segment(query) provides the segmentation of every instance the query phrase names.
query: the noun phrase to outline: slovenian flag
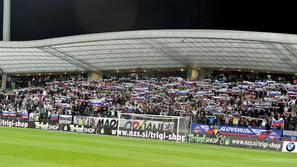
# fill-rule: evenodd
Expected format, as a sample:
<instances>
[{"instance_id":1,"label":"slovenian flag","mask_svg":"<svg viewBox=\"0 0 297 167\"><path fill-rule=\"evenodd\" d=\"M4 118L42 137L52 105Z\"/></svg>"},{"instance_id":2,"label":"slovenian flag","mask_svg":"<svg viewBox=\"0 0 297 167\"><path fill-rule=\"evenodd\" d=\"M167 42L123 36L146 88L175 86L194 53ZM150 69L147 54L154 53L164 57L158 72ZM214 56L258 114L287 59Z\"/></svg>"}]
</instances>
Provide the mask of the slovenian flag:
<instances>
[{"instance_id":1,"label":"slovenian flag","mask_svg":"<svg viewBox=\"0 0 297 167\"><path fill-rule=\"evenodd\" d=\"M284 122L283 118L277 119L279 120L275 120L273 117L272 122L272 127L281 127L284 123Z\"/></svg>"},{"instance_id":2,"label":"slovenian flag","mask_svg":"<svg viewBox=\"0 0 297 167\"><path fill-rule=\"evenodd\" d=\"M2 115L7 117L8 115L9 117L9 112L5 111L3 111Z\"/></svg>"},{"instance_id":3,"label":"slovenian flag","mask_svg":"<svg viewBox=\"0 0 297 167\"><path fill-rule=\"evenodd\" d=\"M28 112L21 112L21 118L24 119L28 119Z\"/></svg>"},{"instance_id":4,"label":"slovenian flag","mask_svg":"<svg viewBox=\"0 0 297 167\"><path fill-rule=\"evenodd\" d=\"M53 121L58 121L59 119L59 115L57 114L53 114L50 116L50 120Z\"/></svg>"},{"instance_id":5,"label":"slovenian flag","mask_svg":"<svg viewBox=\"0 0 297 167\"><path fill-rule=\"evenodd\" d=\"M9 111L8 116L13 117L17 116L16 115L16 112L10 112Z\"/></svg>"}]
</instances>

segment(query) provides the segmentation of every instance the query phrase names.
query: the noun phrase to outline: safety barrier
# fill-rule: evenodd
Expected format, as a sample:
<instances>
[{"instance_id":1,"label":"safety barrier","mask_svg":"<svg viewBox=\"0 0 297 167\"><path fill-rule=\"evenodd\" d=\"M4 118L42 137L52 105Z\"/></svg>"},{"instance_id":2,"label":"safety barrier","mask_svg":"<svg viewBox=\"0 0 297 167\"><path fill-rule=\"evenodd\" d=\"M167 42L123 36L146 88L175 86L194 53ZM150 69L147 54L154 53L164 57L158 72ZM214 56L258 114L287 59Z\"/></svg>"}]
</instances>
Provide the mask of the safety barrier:
<instances>
[{"instance_id":1,"label":"safety barrier","mask_svg":"<svg viewBox=\"0 0 297 167\"><path fill-rule=\"evenodd\" d=\"M265 129L219 126L209 127L208 125L196 124L191 125L192 132L189 134L185 133L178 136L172 131L167 131L166 128L156 129L156 127L162 127L166 124L162 124L158 121L149 121L153 126L145 126L145 124L149 122L142 121L142 125L138 125L139 129L133 131L133 129L118 129L119 122L118 118L90 117L84 116L59 115L59 117L46 119L38 119L27 117L5 116L0 116L0 126L16 127L23 128L31 128L49 130L64 131L84 133L94 134L115 135L140 138L145 138L163 140L170 140L183 142L200 143L220 145L224 146L241 147L247 148L267 150L287 152L297 153L297 141L283 141L279 138L280 132L275 130L267 131ZM121 124L124 124L121 120Z\"/></svg>"}]
</instances>

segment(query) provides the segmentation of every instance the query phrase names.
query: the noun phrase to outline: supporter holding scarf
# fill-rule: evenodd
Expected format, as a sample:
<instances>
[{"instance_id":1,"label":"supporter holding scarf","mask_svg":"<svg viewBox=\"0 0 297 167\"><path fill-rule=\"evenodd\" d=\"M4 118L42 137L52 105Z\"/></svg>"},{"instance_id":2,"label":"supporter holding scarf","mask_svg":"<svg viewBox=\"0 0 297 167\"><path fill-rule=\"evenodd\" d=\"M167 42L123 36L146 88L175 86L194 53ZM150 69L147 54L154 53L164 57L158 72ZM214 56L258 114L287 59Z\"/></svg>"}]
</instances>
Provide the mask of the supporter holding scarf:
<instances>
[{"instance_id":1,"label":"supporter holding scarf","mask_svg":"<svg viewBox=\"0 0 297 167\"><path fill-rule=\"evenodd\" d=\"M284 128L284 119L280 116L279 112L276 116L277 117L273 117L272 120L272 128L280 130Z\"/></svg>"}]
</instances>

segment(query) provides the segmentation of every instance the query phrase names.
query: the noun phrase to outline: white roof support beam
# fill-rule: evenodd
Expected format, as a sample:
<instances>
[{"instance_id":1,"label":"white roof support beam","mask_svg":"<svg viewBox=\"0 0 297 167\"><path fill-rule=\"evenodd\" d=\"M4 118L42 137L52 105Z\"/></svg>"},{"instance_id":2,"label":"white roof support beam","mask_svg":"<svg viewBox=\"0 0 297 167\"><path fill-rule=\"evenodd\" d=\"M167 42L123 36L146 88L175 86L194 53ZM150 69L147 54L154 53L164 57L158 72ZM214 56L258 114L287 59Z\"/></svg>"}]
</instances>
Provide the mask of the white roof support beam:
<instances>
[{"instance_id":1,"label":"white roof support beam","mask_svg":"<svg viewBox=\"0 0 297 167\"><path fill-rule=\"evenodd\" d=\"M181 56L183 54L179 52L179 51L175 49L176 50L166 48L166 44L162 42L157 39L148 39L141 41L143 42L149 46L152 49L157 52L161 54L170 60L176 61L176 63L181 65L182 66L187 67L189 64L189 62L185 60L185 58ZM150 41L148 42L147 40L148 40ZM180 55L177 54L179 53Z\"/></svg>"},{"instance_id":2,"label":"white roof support beam","mask_svg":"<svg viewBox=\"0 0 297 167\"><path fill-rule=\"evenodd\" d=\"M281 44L285 49L293 55L296 59L292 60L294 65L291 66L291 68L293 68L297 73L297 51L293 48L294 47L289 44Z\"/></svg>"},{"instance_id":3,"label":"white roof support beam","mask_svg":"<svg viewBox=\"0 0 297 167\"><path fill-rule=\"evenodd\" d=\"M49 47L43 47L39 48L46 52L54 56L64 60L70 63L70 64L78 66L86 70L87 71L99 71L98 69L94 67L89 64L76 59L71 56L67 55L67 54L60 51L58 51L58 50L48 46Z\"/></svg>"},{"instance_id":4,"label":"white roof support beam","mask_svg":"<svg viewBox=\"0 0 297 167\"><path fill-rule=\"evenodd\" d=\"M294 47L288 44L281 44L284 48L288 50L288 52L289 52L297 58L297 51L293 48Z\"/></svg>"},{"instance_id":5,"label":"white roof support beam","mask_svg":"<svg viewBox=\"0 0 297 167\"><path fill-rule=\"evenodd\" d=\"M3 3L3 35L2 33L3 37L3 41L10 41L10 30L11 14L11 0L4 0Z\"/></svg>"},{"instance_id":6,"label":"white roof support beam","mask_svg":"<svg viewBox=\"0 0 297 167\"><path fill-rule=\"evenodd\" d=\"M187 56L183 56L184 54L180 51L177 49L170 47L165 43L160 41L157 39L152 39L150 40L155 41L160 44L158 45L160 46L158 46L162 52L163 53L167 56L166 57L172 60L174 60L180 63L182 66L187 67L191 66L192 65L191 60L189 60Z\"/></svg>"}]
</instances>

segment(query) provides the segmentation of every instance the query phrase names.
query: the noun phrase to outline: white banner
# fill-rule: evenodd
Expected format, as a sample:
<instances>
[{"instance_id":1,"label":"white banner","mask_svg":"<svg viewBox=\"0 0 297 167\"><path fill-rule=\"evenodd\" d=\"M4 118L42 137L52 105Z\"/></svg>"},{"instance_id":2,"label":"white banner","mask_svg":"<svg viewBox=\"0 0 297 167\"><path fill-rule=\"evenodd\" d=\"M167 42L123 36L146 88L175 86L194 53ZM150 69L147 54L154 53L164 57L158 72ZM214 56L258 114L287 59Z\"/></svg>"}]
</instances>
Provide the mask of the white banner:
<instances>
[{"instance_id":1,"label":"white banner","mask_svg":"<svg viewBox=\"0 0 297 167\"><path fill-rule=\"evenodd\" d=\"M174 127L175 123L173 122L154 121L146 120L135 120L121 119L120 122L120 126L121 128L137 130L147 130L156 131L168 132L172 132L174 131Z\"/></svg>"},{"instance_id":2,"label":"white banner","mask_svg":"<svg viewBox=\"0 0 297 167\"><path fill-rule=\"evenodd\" d=\"M293 142L285 141L283 144L282 152L284 152L297 153L297 142Z\"/></svg>"},{"instance_id":3,"label":"white banner","mask_svg":"<svg viewBox=\"0 0 297 167\"><path fill-rule=\"evenodd\" d=\"M297 131L292 131L284 130L283 133L283 135L292 136L297 136Z\"/></svg>"}]
</instances>

